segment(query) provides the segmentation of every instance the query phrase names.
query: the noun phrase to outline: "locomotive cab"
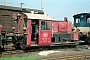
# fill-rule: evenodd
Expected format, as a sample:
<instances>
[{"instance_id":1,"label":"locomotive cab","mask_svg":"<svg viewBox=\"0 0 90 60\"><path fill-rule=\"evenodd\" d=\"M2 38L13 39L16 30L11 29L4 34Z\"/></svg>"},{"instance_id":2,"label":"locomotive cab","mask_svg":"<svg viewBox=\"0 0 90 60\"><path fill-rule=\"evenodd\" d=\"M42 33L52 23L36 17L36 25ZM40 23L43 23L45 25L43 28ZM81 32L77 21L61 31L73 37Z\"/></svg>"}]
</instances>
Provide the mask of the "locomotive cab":
<instances>
[{"instance_id":1,"label":"locomotive cab","mask_svg":"<svg viewBox=\"0 0 90 60\"><path fill-rule=\"evenodd\" d=\"M84 41L90 43L90 35L89 37L90 33L90 13L79 13L81 14L77 14L73 16L74 18L74 28L79 28L80 30L79 39Z\"/></svg>"},{"instance_id":2,"label":"locomotive cab","mask_svg":"<svg viewBox=\"0 0 90 60\"><path fill-rule=\"evenodd\" d=\"M80 13L82 14L78 14L73 16L74 18L74 26L77 27L85 27L85 28L90 26L90 13Z\"/></svg>"},{"instance_id":3,"label":"locomotive cab","mask_svg":"<svg viewBox=\"0 0 90 60\"><path fill-rule=\"evenodd\" d=\"M17 34L15 31L14 35L15 34L13 38L15 39L13 39L14 43L14 44L16 48L19 47L22 49L25 49L26 47L35 46L49 46L51 43L51 37L52 33L51 24L52 26L51 22L51 18L46 15L35 14L25 13L24 12L24 17L22 17L22 14L21 17L23 18L17 20L19 21L20 20L24 20L22 24L22 21L20 21L21 23L18 22L18 29L17 28L18 32ZM24 28L26 29L21 29Z\"/></svg>"},{"instance_id":4,"label":"locomotive cab","mask_svg":"<svg viewBox=\"0 0 90 60\"><path fill-rule=\"evenodd\" d=\"M28 19L27 24L27 33L28 31L29 35L27 35L27 40L25 41L27 41L26 45L27 47L32 46L49 46L51 43L51 37L52 33L51 24L51 20L47 18L50 18L46 15L42 15L34 14L26 13Z\"/></svg>"}]
</instances>

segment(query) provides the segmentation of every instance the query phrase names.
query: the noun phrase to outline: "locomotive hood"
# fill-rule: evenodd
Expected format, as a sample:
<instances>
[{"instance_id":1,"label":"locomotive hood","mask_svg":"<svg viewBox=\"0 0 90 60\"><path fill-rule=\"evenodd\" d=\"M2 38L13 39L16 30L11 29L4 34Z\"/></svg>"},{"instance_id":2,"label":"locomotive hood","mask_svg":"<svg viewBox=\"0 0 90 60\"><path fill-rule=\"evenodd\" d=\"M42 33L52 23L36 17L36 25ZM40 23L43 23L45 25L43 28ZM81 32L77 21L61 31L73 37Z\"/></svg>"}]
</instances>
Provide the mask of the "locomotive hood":
<instances>
[{"instance_id":1,"label":"locomotive hood","mask_svg":"<svg viewBox=\"0 0 90 60\"><path fill-rule=\"evenodd\" d=\"M28 13L24 13L27 17L29 19L40 19L49 20L53 20L50 16L42 14L34 14Z\"/></svg>"}]
</instances>

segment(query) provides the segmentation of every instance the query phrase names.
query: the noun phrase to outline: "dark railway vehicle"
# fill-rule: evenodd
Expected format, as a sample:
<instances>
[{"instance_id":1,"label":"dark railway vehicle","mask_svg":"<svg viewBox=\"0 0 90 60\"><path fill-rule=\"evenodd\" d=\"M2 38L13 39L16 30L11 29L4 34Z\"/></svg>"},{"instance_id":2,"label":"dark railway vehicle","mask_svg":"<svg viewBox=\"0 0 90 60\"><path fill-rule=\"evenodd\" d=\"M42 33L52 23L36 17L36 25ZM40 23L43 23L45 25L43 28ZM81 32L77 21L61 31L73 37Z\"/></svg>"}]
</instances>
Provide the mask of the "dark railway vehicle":
<instances>
[{"instance_id":1,"label":"dark railway vehicle","mask_svg":"<svg viewBox=\"0 0 90 60\"><path fill-rule=\"evenodd\" d=\"M17 14L20 13L24 13L22 12L28 13L32 13L33 12L35 14L44 14L44 12L40 10L33 9L21 8L17 7L5 6L0 5L0 23L3 27L2 28L2 32L6 33L5 34L13 31L10 29L14 26L16 26L16 23L15 25L13 20L16 18L17 18Z\"/></svg>"},{"instance_id":2,"label":"dark railway vehicle","mask_svg":"<svg viewBox=\"0 0 90 60\"><path fill-rule=\"evenodd\" d=\"M84 12L85 13L80 13L73 16L74 18L74 28L78 28L80 30L79 37L80 40L85 42L89 44L90 44L90 13Z\"/></svg>"},{"instance_id":3,"label":"dark railway vehicle","mask_svg":"<svg viewBox=\"0 0 90 60\"><path fill-rule=\"evenodd\" d=\"M0 46L1 48L1 44L3 47L4 43L4 42L9 41L6 39L10 36L6 36L9 34L13 32L12 29L13 26L17 28L18 28L17 25L17 23L14 23L14 21L17 17L17 14L22 13L28 13L39 14L43 14L45 13L41 10L34 9L22 8L16 7L6 6L0 5L0 25L2 25L2 31L0 30L1 31L0 35L0 39L1 39L1 34L4 39L2 40L0 40Z\"/></svg>"}]
</instances>

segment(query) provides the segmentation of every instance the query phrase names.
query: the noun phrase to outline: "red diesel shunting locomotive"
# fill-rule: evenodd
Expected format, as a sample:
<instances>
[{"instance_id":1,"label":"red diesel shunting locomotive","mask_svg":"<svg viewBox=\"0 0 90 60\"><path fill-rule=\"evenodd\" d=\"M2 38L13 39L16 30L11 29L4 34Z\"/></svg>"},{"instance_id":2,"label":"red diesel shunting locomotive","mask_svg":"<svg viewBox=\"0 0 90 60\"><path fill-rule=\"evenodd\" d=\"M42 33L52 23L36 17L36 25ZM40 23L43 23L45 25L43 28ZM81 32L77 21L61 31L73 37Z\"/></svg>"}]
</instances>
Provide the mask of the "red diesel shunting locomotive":
<instances>
[{"instance_id":1,"label":"red diesel shunting locomotive","mask_svg":"<svg viewBox=\"0 0 90 60\"><path fill-rule=\"evenodd\" d=\"M50 46L54 45L52 46L57 45L65 45L69 44L74 45L79 43L77 43L78 41L78 33L74 33L72 30L72 23L68 21L64 20L66 21L55 21L47 15L35 14L26 13L18 15L16 20L14 21L17 21L18 25L18 29L17 30L14 26L13 33L14 31L13 37L12 35L14 45L16 48L21 47L23 49L27 48L25 47L36 46ZM24 23L19 23L22 22Z\"/></svg>"}]
</instances>

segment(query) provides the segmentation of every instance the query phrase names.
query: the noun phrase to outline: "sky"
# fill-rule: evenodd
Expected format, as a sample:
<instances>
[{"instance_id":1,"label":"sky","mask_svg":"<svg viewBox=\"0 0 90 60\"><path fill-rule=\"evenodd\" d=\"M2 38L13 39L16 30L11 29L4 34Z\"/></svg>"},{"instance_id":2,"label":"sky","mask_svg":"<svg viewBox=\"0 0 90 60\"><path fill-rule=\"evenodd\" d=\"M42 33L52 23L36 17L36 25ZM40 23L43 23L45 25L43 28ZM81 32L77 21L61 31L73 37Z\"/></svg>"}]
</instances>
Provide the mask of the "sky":
<instances>
[{"instance_id":1,"label":"sky","mask_svg":"<svg viewBox=\"0 0 90 60\"><path fill-rule=\"evenodd\" d=\"M43 10L45 14L47 14L53 18L53 19L58 20L63 20L65 16L66 17L67 17L69 21L73 22L73 15L79 13L84 12L86 10L88 12L90 12L90 0L43 0L43 7L44 9ZM41 9L41 0L7 0L7 6L11 6L20 7L20 3L25 3L21 6L24 8L40 9ZM6 0L0 0L0 5L4 5L4 1Z\"/></svg>"}]
</instances>

